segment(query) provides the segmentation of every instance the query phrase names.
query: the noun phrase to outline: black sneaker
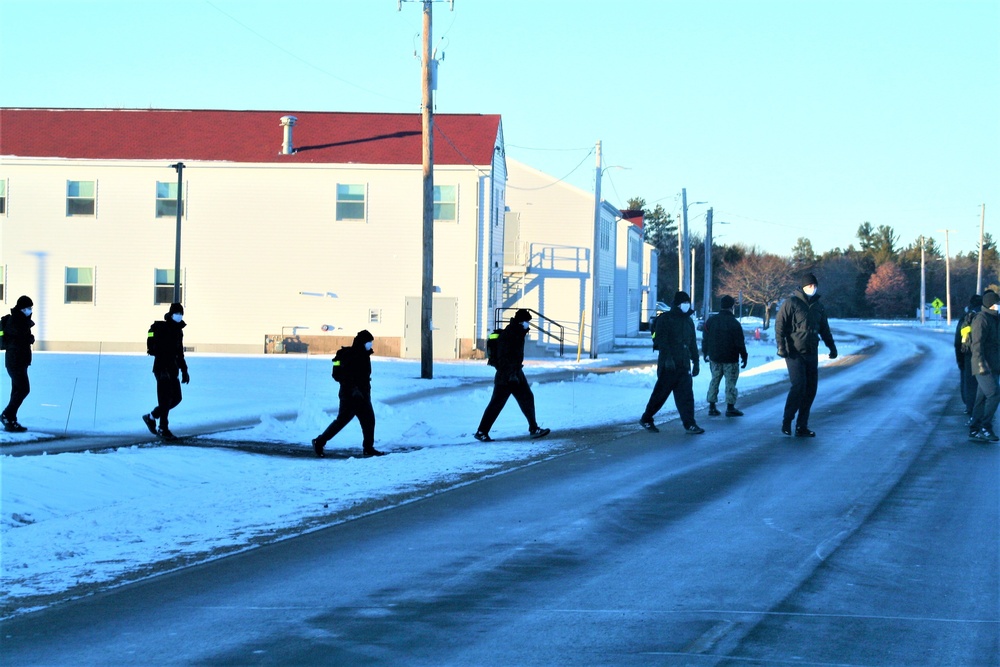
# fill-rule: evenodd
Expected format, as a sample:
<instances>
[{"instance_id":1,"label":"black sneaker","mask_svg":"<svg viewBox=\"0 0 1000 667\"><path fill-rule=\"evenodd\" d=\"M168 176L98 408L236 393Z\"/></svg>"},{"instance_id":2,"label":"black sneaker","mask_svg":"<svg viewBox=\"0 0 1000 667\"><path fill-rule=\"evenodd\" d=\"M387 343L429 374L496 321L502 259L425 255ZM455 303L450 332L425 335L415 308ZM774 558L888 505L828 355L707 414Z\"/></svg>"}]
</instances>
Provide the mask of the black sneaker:
<instances>
[{"instance_id":1,"label":"black sneaker","mask_svg":"<svg viewBox=\"0 0 1000 667\"><path fill-rule=\"evenodd\" d=\"M815 437L816 433L808 428L802 427L796 427L795 434L796 437Z\"/></svg>"},{"instance_id":2,"label":"black sneaker","mask_svg":"<svg viewBox=\"0 0 1000 667\"><path fill-rule=\"evenodd\" d=\"M529 434L532 439L537 439L547 435L552 431L548 428L537 427L529 430Z\"/></svg>"},{"instance_id":3,"label":"black sneaker","mask_svg":"<svg viewBox=\"0 0 1000 667\"><path fill-rule=\"evenodd\" d=\"M980 435L983 440L991 442L996 442L1000 441L1000 437L995 434L992 429L988 428L984 428L980 431Z\"/></svg>"},{"instance_id":4,"label":"black sneaker","mask_svg":"<svg viewBox=\"0 0 1000 667\"><path fill-rule=\"evenodd\" d=\"M655 433L659 432L659 430L652 420L640 420L640 425L647 431Z\"/></svg>"},{"instance_id":5,"label":"black sneaker","mask_svg":"<svg viewBox=\"0 0 1000 667\"><path fill-rule=\"evenodd\" d=\"M156 421L148 414L142 415L142 419L148 429L153 435L157 435L157 430Z\"/></svg>"},{"instance_id":6,"label":"black sneaker","mask_svg":"<svg viewBox=\"0 0 1000 667\"><path fill-rule=\"evenodd\" d=\"M477 431L474 435L475 439L482 442L492 442L493 440L489 435L489 434L485 432Z\"/></svg>"},{"instance_id":7,"label":"black sneaker","mask_svg":"<svg viewBox=\"0 0 1000 667\"><path fill-rule=\"evenodd\" d=\"M177 436L176 436L167 428L161 428L157 430L157 435L166 441L174 441L178 440Z\"/></svg>"},{"instance_id":8,"label":"black sneaker","mask_svg":"<svg viewBox=\"0 0 1000 667\"><path fill-rule=\"evenodd\" d=\"M311 441L312 445L315 455L319 458L324 458L324 444L318 439L320 438L316 438Z\"/></svg>"},{"instance_id":9,"label":"black sneaker","mask_svg":"<svg viewBox=\"0 0 1000 667\"><path fill-rule=\"evenodd\" d=\"M702 434L706 431L696 424L692 424L685 428L686 433L691 435Z\"/></svg>"},{"instance_id":10,"label":"black sneaker","mask_svg":"<svg viewBox=\"0 0 1000 667\"><path fill-rule=\"evenodd\" d=\"M722 413L719 411L714 403L709 405L709 409L707 414L710 416L720 416Z\"/></svg>"},{"instance_id":11,"label":"black sneaker","mask_svg":"<svg viewBox=\"0 0 1000 667\"><path fill-rule=\"evenodd\" d=\"M383 456L386 454L383 452L378 450L373 447L363 449L363 458L375 457L379 456Z\"/></svg>"},{"instance_id":12,"label":"black sneaker","mask_svg":"<svg viewBox=\"0 0 1000 667\"><path fill-rule=\"evenodd\" d=\"M982 434L982 429L976 428L970 428L969 435L969 439L975 441L984 441L983 432Z\"/></svg>"},{"instance_id":13,"label":"black sneaker","mask_svg":"<svg viewBox=\"0 0 1000 667\"><path fill-rule=\"evenodd\" d=\"M19 433L27 431L27 428L22 425L15 420L13 420L7 417L1 417L0 421L3 425L4 431L8 432Z\"/></svg>"},{"instance_id":14,"label":"black sneaker","mask_svg":"<svg viewBox=\"0 0 1000 667\"><path fill-rule=\"evenodd\" d=\"M738 409L734 407L728 407L725 413L726 417L737 417L744 416L744 413Z\"/></svg>"},{"instance_id":15,"label":"black sneaker","mask_svg":"<svg viewBox=\"0 0 1000 667\"><path fill-rule=\"evenodd\" d=\"M781 431L784 435L788 436L792 436L792 428L790 422L783 422L781 427Z\"/></svg>"}]
</instances>

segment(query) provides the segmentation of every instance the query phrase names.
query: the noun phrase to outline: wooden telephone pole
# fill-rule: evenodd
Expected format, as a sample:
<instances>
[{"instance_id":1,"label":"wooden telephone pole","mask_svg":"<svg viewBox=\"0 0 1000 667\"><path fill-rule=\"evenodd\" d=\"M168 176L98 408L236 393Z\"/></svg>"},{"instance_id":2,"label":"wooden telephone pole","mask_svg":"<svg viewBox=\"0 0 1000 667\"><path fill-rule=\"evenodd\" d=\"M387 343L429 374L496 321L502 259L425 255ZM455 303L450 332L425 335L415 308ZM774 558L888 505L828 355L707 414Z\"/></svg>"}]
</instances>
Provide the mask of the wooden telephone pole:
<instances>
[{"instance_id":1,"label":"wooden telephone pole","mask_svg":"<svg viewBox=\"0 0 1000 667\"><path fill-rule=\"evenodd\" d=\"M436 64L432 52L432 5L436 0L421 0L423 7L423 29L421 67L422 91L422 176L423 180L422 243L423 255L421 293L421 379L433 379L433 329L432 320L433 306L434 218L433 214L434 196L433 173L433 92L436 81L434 74ZM447 0L453 10L455 0ZM399 11L404 0L398 0Z\"/></svg>"}]
</instances>

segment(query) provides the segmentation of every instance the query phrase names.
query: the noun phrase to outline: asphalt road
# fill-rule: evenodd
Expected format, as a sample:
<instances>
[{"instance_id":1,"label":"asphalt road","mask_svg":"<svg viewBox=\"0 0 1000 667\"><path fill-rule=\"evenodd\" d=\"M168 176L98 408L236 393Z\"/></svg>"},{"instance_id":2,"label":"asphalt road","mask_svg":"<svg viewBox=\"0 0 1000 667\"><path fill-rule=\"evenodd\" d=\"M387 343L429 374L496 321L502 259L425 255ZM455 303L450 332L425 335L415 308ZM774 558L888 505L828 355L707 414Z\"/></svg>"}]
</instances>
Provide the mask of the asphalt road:
<instances>
[{"instance_id":1,"label":"asphalt road","mask_svg":"<svg viewBox=\"0 0 1000 667\"><path fill-rule=\"evenodd\" d=\"M901 329L859 363L846 361L821 373L820 391L810 426L819 433L815 439L788 438L778 433L783 396L766 391L742 403L745 418L698 418L708 433L688 437L674 421L657 434L620 428L570 434L581 447L572 453L308 535L3 622L0 626L0 657L5 665L307 664L381 665L1000 665L1000 447L967 441L949 337Z\"/></svg>"}]
</instances>

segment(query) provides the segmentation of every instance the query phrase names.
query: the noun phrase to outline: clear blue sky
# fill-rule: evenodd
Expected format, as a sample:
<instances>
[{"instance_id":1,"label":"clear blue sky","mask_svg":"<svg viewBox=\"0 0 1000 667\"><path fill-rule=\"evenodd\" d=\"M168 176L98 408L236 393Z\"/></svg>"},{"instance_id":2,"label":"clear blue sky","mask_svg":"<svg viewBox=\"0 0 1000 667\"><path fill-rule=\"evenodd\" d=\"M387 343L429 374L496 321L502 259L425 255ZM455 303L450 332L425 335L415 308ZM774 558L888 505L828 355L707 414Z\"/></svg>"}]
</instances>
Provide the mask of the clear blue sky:
<instances>
[{"instance_id":1,"label":"clear blue sky","mask_svg":"<svg viewBox=\"0 0 1000 667\"><path fill-rule=\"evenodd\" d=\"M434 43L444 55L436 104L438 113L495 113L502 114L509 156L593 192L595 142L602 139L606 165L625 167L605 170L602 195L618 207L635 195L679 213L681 188L687 187L689 201L708 201L714 208L718 243L742 242L787 255L798 237L809 237L818 252L855 243L859 224L892 225L906 246L923 233L944 244L942 229L951 229L952 253L976 249L981 204L986 203L986 230L1000 240L1000 1L998 0L455 0L454 12L443 2L434 4ZM419 112L421 3L390 0L298 0L294 2L215 0L0 0L0 105L42 107L126 107ZM703 231L705 205L691 206L692 232Z\"/></svg>"}]
</instances>

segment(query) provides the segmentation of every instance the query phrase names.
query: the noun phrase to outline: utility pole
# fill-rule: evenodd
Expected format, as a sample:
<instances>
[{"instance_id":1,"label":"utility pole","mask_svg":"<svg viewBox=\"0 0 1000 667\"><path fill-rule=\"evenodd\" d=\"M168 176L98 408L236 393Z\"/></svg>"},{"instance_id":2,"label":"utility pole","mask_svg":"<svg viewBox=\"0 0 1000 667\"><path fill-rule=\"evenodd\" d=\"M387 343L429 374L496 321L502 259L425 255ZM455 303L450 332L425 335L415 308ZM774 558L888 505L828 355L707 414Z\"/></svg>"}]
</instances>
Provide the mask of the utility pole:
<instances>
[{"instance_id":1,"label":"utility pole","mask_svg":"<svg viewBox=\"0 0 1000 667\"><path fill-rule=\"evenodd\" d=\"M926 319L926 288L925 265L925 241L923 236L921 235L920 239L921 249L921 271L920 294L920 318L922 327L925 323Z\"/></svg>"},{"instance_id":2,"label":"utility pole","mask_svg":"<svg viewBox=\"0 0 1000 667\"><path fill-rule=\"evenodd\" d=\"M185 166L182 162L178 162L169 166L177 171L178 178L176 206L175 258L174 271L173 300L174 303L181 303L180 279L181 275L181 236L182 204L183 170Z\"/></svg>"},{"instance_id":3,"label":"utility pole","mask_svg":"<svg viewBox=\"0 0 1000 667\"><path fill-rule=\"evenodd\" d=\"M945 235L945 242L946 252L945 256L946 266L946 300L947 324L950 328L951 322L951 317L952 313L951 308L950 270L949 232L956 231L948 229L941 230Z\"/></svg>"},{"instance_id":4,"label":"utility pole","mask_svg":"<svg viewBox=\"0 0 1000 667\"><path fill-rule=\"evenodd\" d=\"M684 291L688 285L687 254L689 241L688 234L688 225L686 188L682 188L682 208L681 225L678 232L679 284L678 291Z\"/></svg>"},{"instance_id":5,"label":"utility pole","mask_svg":"<svg viewBox=\"0 0 1000 667\"><path fill-rule=\"evenodd\" d=\"M712 248L713 242L712 238L713 230L713 208L709 208L707 212L706 223L706 236L704 248L704 281L703 298L704 302L703 309L703 317L707 318L711 308L712 282Z\"/></svg>"},{"instance_id":6,"label":"utility pole","mask_svg":"<svg viewBox=\"0 0 1000 667\"><path fill-rule=\"evenodd\" d=\"M598 259L601 249L601 230L602 208L601 196L602 166L602 142L597 140L596 147L595 198L594 225L594 239L591 264L592 268L592 305L591 328L590 358L596 359L598 354L599 332L599 280Z\"/></svg>"},{"instance_id":7,"label":"utility pole","mask_svg":"<svg viewBox=\"0 0 1000 667\"><path fill-rule=\"evenodd\" d=\"M985 213L985 203L983 203L981 207L981 219L979 239L978 267L977 276L977 294L982 294L983 259L984 247L984 235Z\"/></svg>"},{"instance_id":8,"label":"utility pole","mask_svg":"<svg viewBox=\"0 0 1000 667\"><path fill-rule=\"evenodd\" d=\"M435 82L434 72L436 63L432 55L432 5L435 0L421 0L423 7L422 68L422 161L423 195L422 227L423 233L423 253L421 293L421 379L433 379L433 327L432 323L433 303L434 223L433 214L434 193L433 176L433 89ZM448 0L453 11L455 0ZM398 0L399 11L404 0Z\"/></svg>"}]
</instances>

